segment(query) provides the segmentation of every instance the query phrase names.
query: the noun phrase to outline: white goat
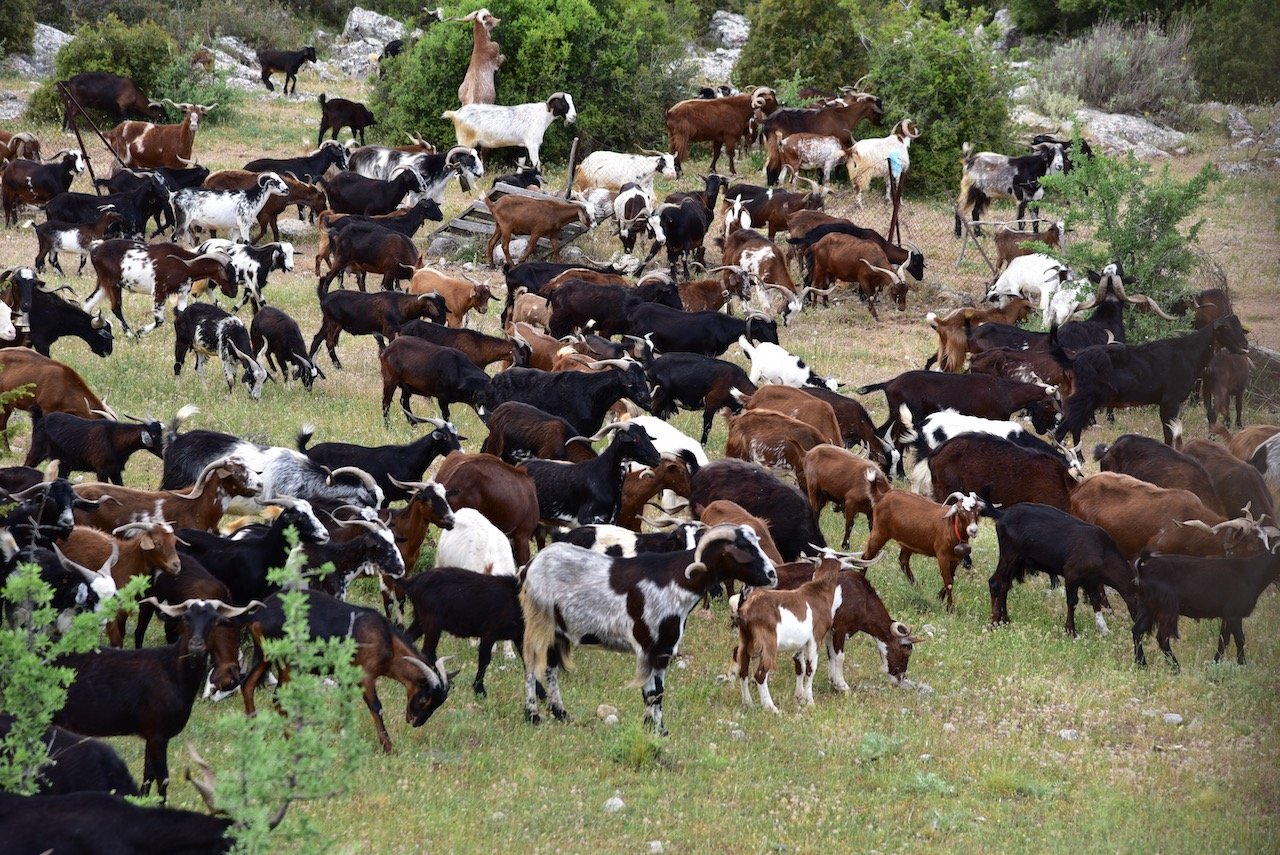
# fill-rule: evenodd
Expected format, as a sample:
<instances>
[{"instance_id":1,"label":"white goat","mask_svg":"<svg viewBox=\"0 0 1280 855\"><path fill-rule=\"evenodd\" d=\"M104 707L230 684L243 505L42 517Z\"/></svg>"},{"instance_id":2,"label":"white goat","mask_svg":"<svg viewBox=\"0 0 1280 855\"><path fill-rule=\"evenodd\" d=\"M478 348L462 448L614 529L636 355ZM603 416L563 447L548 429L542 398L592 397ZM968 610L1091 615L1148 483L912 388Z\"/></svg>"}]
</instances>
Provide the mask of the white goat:
<instances>
[{"instance_id":1,"label":"white goat","mask_svg":"<svg viewBox=\"0 0 1280 855\"><path fill-rule=\"evenodd\" d=\"M1013 259L988 290L986 300L1004 305L1010 298L1021 297L1033 301L1039 300L1042 318L1046 320L1046 329L1052 299L1059 288L1070 278L1070 271L1062 263L1043 253L1033 253Z\"/></svg>"},{"instance_id":2,"label":"white goat","mask_svg":"<svg viewBox=\"0 0 1280 855\"><path fill-rule=\"evenodd\" d=\"M290 189L276 173L268 172L260 175L256 186L247 190L212 190L200 188L183 189L172 195L175 218L174 239L176 243L180 236L190 240L192 229L197 226L210 230L223 229L237 232L239 240L248 242L250 229L269 196L286 196Z\"/></svg>"},{"instance_id":3,"label":"white goat","mask_svg":"<svg viewBox=\"0 0 1280 855\"><path fill-rule=\"evenodd\" d=\"M856 165L850 168L850 179L857 192L856 203L859 208L863 206L862 194L873 178L885 179L885 199L890 200L889 180L889 160L895 153L901 169L900 174L905 173L909 166L909 149L911 141L920 136L920 131L914 122L905 118L895 125L891 134L885 137L859 140L852 145L851 152Z\"/></svg>"},{"instance_id":4,"label":"white goat","mask_svg":"<svg viewBox=\"0 0 1280 855\"><path fill-rule=\"evenodd\" d=\"M592 187L604 188L617 192L627 183L637 183L652 195L653 184L657 174L674 181L678 176L675 155L646 151L642 154L629 154L611 151L596 151L589 155L578 165L574 180L575 189L582 191Z\"/></svg>"},{"instance_id":5,"label":"white goat","mask_svg":"<svg viewBox=\"0 0 1280 855\"><path fill-rule=\"evenodd\" d=\"M453 123L459 146L492 149L517 146L526 148L533 167L540 167L539 151L545 131L556 118L564 118L567 125L576 121L576 111L571 95L557 91L544 102L533 102L510 106L487 104L467 104L455 110L446 111L441 115Z\"/></svg>"},{"instance_id":6,"label":"white goat","mask_svg":"<svg viewBox=\"0 0 1280 855\"><path fill-rule=\"evenodd\" d=\"M778 345L766 342L761 342L754 345L743 335L737 342L752 363L749 375L752 382L758 385L762 383L772 383L794 387L819 386L835 391L840 384L833 378L824 379L815 374L805 363L803 359L791 354Z\"/></svg>"}]
</instances>

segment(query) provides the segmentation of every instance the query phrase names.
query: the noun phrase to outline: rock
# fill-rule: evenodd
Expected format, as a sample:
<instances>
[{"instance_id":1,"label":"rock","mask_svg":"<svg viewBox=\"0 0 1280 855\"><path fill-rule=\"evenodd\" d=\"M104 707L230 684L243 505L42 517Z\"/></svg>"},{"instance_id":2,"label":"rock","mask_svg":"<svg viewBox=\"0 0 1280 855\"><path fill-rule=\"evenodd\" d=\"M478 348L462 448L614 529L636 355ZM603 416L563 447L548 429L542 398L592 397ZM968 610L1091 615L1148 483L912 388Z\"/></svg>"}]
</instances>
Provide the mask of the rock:
<instances>
[{"instance_id":1,"label":"rock","mask_svg":"<svg viewBox=\"0 0 1280 855\"><path fill-rule=\"evenodd\" d=\"M1059 124L1057 121L1034 111L1024 106L1019 105L1014 107L1009 114L1012 121L1025 127L1040 129L1051 129L1056 130Z\"/></svg>"},{"instance_id":2,"label":"rock","mask_svg":"<svg viewBox=\"0 0 1280 855\"><path fill-rule=\"evenodd\" d=\"M446 234L442 234L433 238L427 249L427 254L435 256L451 256L457 253L461 248L461 243L456 237Z\"/></svg>"},{"instance_id":3,"label":"rock","mask_svg":"<svg viewBox=\"0 0 1280 855\"><path fill-rule=\"evenodd\" d=\"M510 242L510 248L513 259L511 263L515 263L514 259L518 259L523 255L528 244L527 238L513 238ZM506 260L502 245L503 244L499 243L495 246L494 253L494 263L499 266Z\"/></svg>"},{"instance_id":4,"label":"rock","mask_svg":"<svg viewBox=\"0 0 1280 855\"><path fill-rule=\"evenodd\" d=\"M618 711L616 707L608 704L600 704L597 709L597 715L599 718L604 719L611 715L616 715Z\"/></svg>"},{"instance_id":5,"label":"rock","mask_svg":"<svg viewBox=\"0 0 1280 855\"><path fill-rule=\"evenodd\" d=\"M607 726L616 726L619 722L619 717L614 714L610 714L603 719L603 723Z\"/></svg>"},{"instance_id":6,"label":"rock","mask_svg":"<svg viewBox=\"0 0 1280 855\"><path fill-rule=\"evenodd\" d=\"M1256 134L1254 128L1241 110L1233 106L1228 106L1226 112L1226 125L1229 137L1232 141L1253 138Z\"/></svg>"},{"instance_id":7,"label":"rock","mask_svg":"<svg viewBox=\"0 0 1280 855\"><path fill-rule=\"evenodd\" d=\"M727 82L742 49L717 48L709 52L699 49L695 46L690 46L688 56L701 70L701 77L710 84L716 85ZM697 93L690 93L691 97Z\"/></svg>"},{"instance_id":8,"label":"rock","mask_svg":"<svg viewBox=\"0 0 1280 855\"><path fill-rule=\"evenodd\" d=\"M61 48L72 40L73 36L53 27L37 23L31 52L11 55L5 59L4 66L17 76L30 79L47 77L53 73L55 57Z\"/></svg>"},{"instance_id":9,"label":"rock","mask_svg":"<svg viewBox=\"0 0 1280 855\"><path fill-rule=\"evenodd\" d=\"M944 733L952 733L956 732L957 728L952 722L947 722L943 724L942 729Z\"/></svg>"},{"instance_id":10,"label":"rock","mask_svg":"<svg viewBox=\"0 0 1280 855\"><path fill-rule=\"evenodd\" d=\"M653 855L662 855L664 848L662 842L659 840L651 840L648 844L649 852Z\"/></svg>"},{"instance_id":11,"label":"rock","mask_svg":"<svg viewBox=\"0 0 1280 855\"><path fill-rule=\"evenodd\" d=\"M233 36L222 36L214 41L215 50L220 50L234 58L236 62L251 67L257 64L257 52L251 48L241 40Z\"/></svg>"},{"instance_id":12,"label":"rock","mask_svg":"<svg viewBox=\"0 0 1280 855\"><path fill-rule=\"evenodd\" d=\"M1020 28L1014 23L1009 9L1003 8L996 11L992 25L998 30L999 34L993 44L993 48L997 51L1005 53L1021 44L1023 40L1023 34Z\"/></svg>"},{"instance_id":13,"label":"rock","mask_svg":"<svg viewBox=\"0 0 1280 855\"><path fill-rule=\"evenodd\" d=\"M1076 120L1084 125L1088 136L1096 139L1106 154L1113 155L1132 151L1139 159L1146 159L1169 156L1168 151L1188 143L1186 135L1175 130L1161 127L1143 118L1122 114L1111 114L1087 108L1076 111Z\"/></svg>"},{"instance_id":14,"label":"rock","mask_svg":"<svg viewBox=\"0 0 1280 855\"><path fill-rule=\"evenodd\" d=\"M625 808L625 804L623 800L619 795L616 794L604 802L603 809L606 813L617 813Z\"/></svg>"},{"instance_id":15,"label":"rock","mask_svg":"<svg viewBox=\"0 0 1280 855\"><path fill-rule=\"evenodd\" d=\"M1066 741L1075 741L1079 739L1080 735L1079 731L1074 729L1063 729L1058 732L1058 737Z\"/></svg>"},{"instance_id":16,"label":"rock","mask_svg":"<svg viewBox=\"0 0 1280 855\"><path fill-rule=\"evenodd\" d=\"M0 93L0 121L9 121L20 118L25 109L27 101L26 97L19 97L18 93L7 91Z\"/></svg>"},{"instance_id":17,"label":"rock","mask_svg":"<svg viewBox=\"0 0 1280 855\"><path fill-rule=\"evenodd\" d=\"M708 26L708 35L711 40L720 46L733 49L740 49L745 46L749 36L751 27L749 20L744 15L718 10L713 15Z\"/></svg>"},{"instance_id":18,"label":"rock","mask_svg":"<svg viewBox=\"0 0 1280 855\"><path fill-rule=\"evenodd\" d=\"M1168 712L1163 715L1162 719L1165 724L1173 726L1181 725L1183 721L1183 717L1180 714Z\"/></svg>"},{"instance_id":19,"label":"rock","mask_svg":"<svg viewBox=\"0 0 1280 855\"><path fill-rule=\"evenodd\" d=\"M1227 177L1234 177L1242 175L1262 173L1262 166L1257 160L1243 160L1245 161L1219 162L1216 165L1220 173Z\"/></svg>"},{"instance_id":20,"label":"rock","mask_svg":"<svg viewBox=\"0 0 1280 855\"><path fill-rule=\"evenodd\" d=\"M359 7L353 7L348 15L341 38L342 42L363 41L374 41L379 43L379 49L390 41L403 38L405 34L404 25L396 19Z\"/></svg>"}]
</instances>

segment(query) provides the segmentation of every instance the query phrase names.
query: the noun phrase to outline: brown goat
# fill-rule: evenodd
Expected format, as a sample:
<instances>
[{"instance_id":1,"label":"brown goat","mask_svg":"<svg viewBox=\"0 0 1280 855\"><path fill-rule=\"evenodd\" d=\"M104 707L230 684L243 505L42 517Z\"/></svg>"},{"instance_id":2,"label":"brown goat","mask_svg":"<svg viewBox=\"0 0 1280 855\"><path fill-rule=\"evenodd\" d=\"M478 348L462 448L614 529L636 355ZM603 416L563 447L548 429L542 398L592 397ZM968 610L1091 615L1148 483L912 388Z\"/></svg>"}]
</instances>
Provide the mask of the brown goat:
<instances>
[{"instance_id":1,"label":"brown goat","mask_svg":"<svg viewBox=\"0 0 1280 855\"><path fill-rule=\"evenodd\" d=\"M429 293L439 293L444 295L447 312L446 320L447 326L456 328L464 325L467 312L473 309L481 314L487 314L489 302L498 298L494 295L487 284L476 281L464 276L450 276L429 268L421 268L413 275L405 291L412 294Z\"/></svg>"},{"instance_id":2,"label":"brown goat","mask_svg":"<svg viewBox=\"0 0 1280 855\"><path fill-rule=\"evenodd\" d=\"M845 522L842 549L848 548L851 529L858 514L866 515L869 530L874 525L874 505L890 488L889 481L877 465L836 445L824 444L813 448L805 455L803 467L814 524L818 524L821 511L828 502L838 505L843 514Z\"/></svg>"},{"instance_id":3,"label":"brown goat","mask_svg":"<svg viewBox=\"0 0 1280 855\"><path fill-rule=\"evenodd\" d=\"M572 351L572 346L525 323L513 323L508 325L507 332L511 338L526 345L530 351L526 367L549 371L562 351Z\"/></svg>"},{"instance_id":4,"label":"brown goat","mask_svg":"<svg viewBox=\"0 0 1280 855\"><path fill-rule=\"evenodd\" d=\"M1237 428L1242 427L1242 415L1243 397L1249 382L1251 364L1247 355L1233 353L1225 349L1219 349L1211 359L1204 378L1203 395L1206 417L1210 425L1215 425L1220 415L1225 423L1230 423L1229 405L1234 398L1236 416L1235 423Z\"/></svg>"},{"instance_id":5,"label":"brown goat","mask_svg":"<svg viewBox=\"0 0 1280 855\"><path fill-rule=\"evenodd\" d=\"M945 601L948 612L954 612L953 585L955 570L960 560L971 552L970 539L977 534L979 517L983 502L974 495L952 494L943 505L917 494L891 488L874 505L874 522L862 556L863 561L875 558L891 539L900 544L899 566L913 586L916 582L910 567L910 558L915 554L936 556L943 585L937 596Z\"/></svg>"},{"instance_id":6,"label":"brown goat","mask_svg":"<svg viewBox=\"0 0 1280 855\"><path fill-rule=\"evenodd\" d=\"M754 409L735 415L727 414L728 435L724 457L749 460L771 468L785 469L793 473L802 492L807 490L804 468L804 457L807 452L826 441L821 433L807 424L778 412L764 409Z\"/></svg>"},{"instance_id":7,"label":"brown goat","mask_svg":"<svg viewBox=\"0 0 1280 855\"><path fill-rule=\"evenodd\" d=\"M1247 427L1237 431L1233 434L1223 425L1215 424L1210 425L1210 432L1222 438L1227 444L1232 455L1243 461L1249 461L1259 446L1275 435L1280 433L1280 426L1272 425L1256 425Z\"/></svg>"},{"instance_id":8,"label":"brown goat","mask_svg":"<svg viewBox=\"0 0 1280 855\"><path fill-rule=\"evenodd\" d=\"M1113 538L1126 559L1131 560L1144 550L1207 557L1221 556L1234 551L1249 548L1249 541L1261 545L1251 524L1244 520L1229 520L1205 506L1195 494L1185 490L1162 488L1125 474L1104 472L1086 479L1071 494L1071 512L1074 516L1105 529Z\"/></svg>"},{"instance_id":9,"label":"brown goat","mask_svg":"<svg viewBox=\"0 0 1280 855\"><path fill-rule=\"evenodd\" d=\"M473 47L468 68L458 91L459 103L463 105L472 104L495 104L496 92L494 80L496 72L504 63L507 58L501 52L501 45L492 39L491 32L502 21L484 8L480 8L458 20L473 22Z\"/></svg>"},{"instance_id":10,"label":"brown goat","mask_svg":"<svg viewBox=\"0 0 1280 855\"><path fill-rule=\"evenodd\" d=\"M768 524L761 518L751 514L739 505L729 500L716 500L706 505L699 515L699 520L710 527L722 524L745 525L752 529L757 536L761 550L764 554L777 564L784 562L771 534Z\"/></svg>"},{"instance_id":11,"label":"brown goat","mask_svg":"<svg viewBox=\"0 0 1280 855\"><path fill-rule=\"evenodd\" d=\"M508 263L525 263L533 253L539 240L544 237L550 239L552 260L559 261L560 231L572 222L579 222L588 229L595 225L589 208L582 203L550 197L542 198L508 195L494 202L485 199L484 203L494 218L495 230L486 247L486 257L490 267L494 266L494 249L501 241L504 257ZM527 245L524 253L518 262L513 262L510 250L510 242L513 235L528 235Z\"/></svg>"},{"instance_id":12,"label":"brown goat","mask_svg":"<svg viewBox=\"0 0 1280 855\"><path fill-rule=\"evenodd\" d=\"M767 409L781 413L809 425L822 436L824 442L839 446L844 444L840 426L832 405L826 401L815 397L803 389L777 384L768 384L761 387L751 396L734 395L741 401L745 410Z\"/></svg>"},{"instance_id":13,"label":"brown goat","mask_svg":"<svg viewBox=\"0 0 1280 855\"><path fill-rule=\"evenodd\" d=\"M98 483L84 483L75 485L77 496L94 501L106 498L95 510L75 510L76 523L107 531L141 520L163 520L179 528L188 528L214 532L223 514L225 501L232 497L256 497L262 488L261 478L238 457L228 457L212 461L185 493L168 490L155 491Z\"/></svg>"},{"instance_id":14,"label":"brown goat","mask_svg":"<svg viewBox=\"0 0 1280 855\"><path fill-rule=\"evenodd\" d=\"M34 388L0 406L0 435L5 436L5 448L9 449L6 432L13 409L29 410L37 404L44 413L63 412L86 418L117 417L89 387L75 370L62 363L23 347L0 348L0 393L6 393L28 385Z\"/></svg>"},{"instance_id":15,"label":"brown goat","mask_svg":"<svg viewBox=\"0 0 1280 855\"><path fill-rule=\"evenodd\" d=\"M511 321L533 325L545 330L550 326L551 312L547 299L538 295L528 293L527 289L522 287L518 289L513 302L513 309L511 315Z\"/></svg>"},{"instance_id":16,"label":"brown goat","mask_svg":"<svg viewBox=\"0 0 1280 855\"><path fill-rule=\"evenodd\" d=\"M690 99L676 103L665 112L665 120L670 142L669 150L676 155L677 164L683 164L688 158L688 151L690 142L709 142L713 154L707 171L714 173L722 147L727 152L730 173L736 173L734 154L739 141L748 136L750 125L755 111L767 116L779 107L774 90L765 87L753 88L742 94L716 99Z\"/></svg>"},{"instance_id":17,"label":"brown goat","mask_svg":"<svg viewBox=\"0 0 1280 855\"><path fill-rule=\"evenodd\" d=\"M691 492L689 464L686 460L671 454L663 454L660 463L656 466L626 473L624 480L620 510L615 521L616 525L635 531L640 531L644 507L653 497L668 489L687 500Z\"/></svg>"},{"instance_id":18,"label":"brown goat","mask_svg":"<svg viewBox=\"0 0 1280 855\"><path fill-rule=\"evenodd\" d=\"M517 564L523 566L529 562L531 555L530 542L540 521L536 489L532 478L523 470L508 464L493 455L452 452L443 460L436 477L437 482L445 486L447 500L453 509L468 507L479 511L512 540Z\"/></svg>"},{"instance_id":19,"label":"brown goat","mask_svg":"<svg viewBox=\"0 0 1280 855\"><path fill-rule=\"evenodd\" d=\"M926 316L926 320L939 336L938 352L926 362L926 369L936 363L939 370L946 372L963 372L968 351L968 330L984 323L998 323L1016 325L1029 316L1035 307L1033 303L1023 297L1012 298L1004 307L961 307L940 318L931 311Z\"/></svg>"},{"instance_id":20,"label":"brown goat","mask_svg":"<svg viewBox=\"0 0 1280 855\"><path fill-rule=\"evenodd\" d=\"M682 306L686 312L704 311L718 311L725 306L731 296L743 301L747 300L746 283L746 276L740 268L730 270L726 278L705 279L677 283Z\"/></svg>"},{"instance_id":21,"label":"brown goat","mask_svg":"<svg viewBox=\"0 0 1280 855\"><path fill-rule=\"evenodd\" d=\"M14 132L0 131L0 161L7 160L11 161L21 158L36 161L41 161L41 150L39 142L34 135L28 132Z\"/></svg>"},{"instance_id":22,"label":"brown goat","mask_svg":"<svg viewBox=\"0 0 1280 855\"><path fill-rule=\"evenodd\" d=\"M1065 226L1060 222L1054 222L1042 233L1017 230L1002 226L997 227L994 236L997 271L1005 266L1014 258L1032 254L1035 250L1023 244L1038 241L1055 248L1061 247L1061 239Z\"/></svg>"},{"instance_id":23,"label":"brown goat","mask_svg":"<svg viewBox=\"0 0 1280 855\"><path fill-rule=\"evenodd\" d=\"M141 168L172 167L183 168L194 166L196 162L192 157L193 144L200 119L217 106L182 103L176 104L164 99L184 113L183 119L176 124L160 125L139 121L124 121L105 133L104 138L126 167Z\"/></svg>"},{"instance_id":24,"label":"brown goat","mask_svg":"<svg viewBox=\"0 0 1280 855\"><path fill-rule=\"evenodd\" d=\"M901 308L905 307L906 285L901 275L906 262L896 270L892 268L883 250L876 243L846 235L830 234L821 238L812 246L812 286L818 289L824 289L838 281L854 283L865 298L872 317L878 321L877 302L882 289L889 288L892 300Z\"/></svg>"},{"instance_id":25,"label":"brown goat","mask_svg":"<svg viewBox=\"0 0 1280 855\"><path fill-rule=\"evenodd\" d=\"M1274 525L1275 515L1273 500L1261 473L1248 463L1233 456L1228 449L1212 441L1200 439L1186 443L1179 450L1198 461L1209 475L1226 514L1234 517L1250 514L1259 519L1267 516Z\"/></svg>"}]
</instances>

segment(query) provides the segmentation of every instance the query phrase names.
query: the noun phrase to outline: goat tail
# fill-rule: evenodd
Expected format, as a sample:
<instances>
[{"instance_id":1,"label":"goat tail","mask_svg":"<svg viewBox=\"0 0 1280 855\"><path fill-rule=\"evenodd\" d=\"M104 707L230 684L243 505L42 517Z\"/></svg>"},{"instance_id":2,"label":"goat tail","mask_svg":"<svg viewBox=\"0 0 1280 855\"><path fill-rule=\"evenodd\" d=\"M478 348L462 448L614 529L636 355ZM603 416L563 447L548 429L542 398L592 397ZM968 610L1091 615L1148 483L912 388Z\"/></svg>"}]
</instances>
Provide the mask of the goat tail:
<instances>
[{"instance_id":1,"label":"goat tail","mask_svg":"<svg viewBox=\"0 0 1280 855\"><path fill-rule=\"evenodd\" d=\"M886 381L881 383L872 384L860 387L855 390L857 394L864 395L876 391L882 391L888 386L890 381Z\"/></svg>"},{"instance_id":2,"label":"goat tail","mask_svg":"<svg viewBox=\"0 0 1280 855\"><path fill-rule=\"evenodd\" d=\"M322 92L318 97L318 101L322 109L326 106L326 94Z\"/></svg>"},{"instance_id":3,"label":"goat tail","mask_svg":"<svg viewBox=\"0 0 1280 855\"><path fill-rule=\"evenodd\" d=\"M297 450L306 454L306 445L309 443L313 436L315 428L313 424L308 423L303 425L298 432L295 439Z\"/></svg>"},{"instance_id":4,"label":"goat tail","mask_svg":"<svg viewBox=\"0 0 1280 855\"><path fill-rule=\"evenodd\" d=\"M177 437L178 431L183 423L192 416L200 412L198 407L191 404L187 404L180 408L173 418L167 423L163 437L163 449L167 450L168 448Z\"/></svg>"},{"instance_id":5,"label":"goat tail","mask_svg":"<svg viewBox=\"0 0 1280 855\"><path fill-rule=\"evenodd\" d=\"M1094 447L1092 454L1093 459L1095 462L1100 461L1105 456L1110 446L1106 443L1097 443Z\"/></svg>"},{"instance_id":6,"label":"goat tail","mask_svg":"<svg viewBox=\"0 0 1280 855\"><path fill-rule=\"evenodd\" d=\"M527 584L521 587L519 597L524 617L525 627L523 642L523 655L526 665L526 670L540 677L546 673L550 651L557 645L554 611L535 601ZM573 666L567 646L559 652L558 660L561 667L568 669Z\"/></svg>"}]
</instances>

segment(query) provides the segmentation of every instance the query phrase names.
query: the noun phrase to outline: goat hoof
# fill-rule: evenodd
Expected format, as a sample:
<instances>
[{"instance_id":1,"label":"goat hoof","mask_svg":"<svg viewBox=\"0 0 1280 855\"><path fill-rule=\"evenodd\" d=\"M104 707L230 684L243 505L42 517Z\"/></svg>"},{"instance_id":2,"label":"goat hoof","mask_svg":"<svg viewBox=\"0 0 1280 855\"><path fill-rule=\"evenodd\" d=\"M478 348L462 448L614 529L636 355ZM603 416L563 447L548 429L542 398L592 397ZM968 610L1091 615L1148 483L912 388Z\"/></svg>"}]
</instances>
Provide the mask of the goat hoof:
<instances>
[{"instance_id":1,"label":"goat hoof","mask_svg":"<svg viewBox=\"0 0 1280 855\"><path fill-rule=\"evenodd\" d=\"M474 691L477 698L487 698L487 693L484 687L482 685L474 687Z\"/></svg>"},{"instance_id":2,"label":"goat hoof","mask_svg":"<svg viewBox=\"0 0 1280 855\"><path fill-rule=\"evenodd\" d=\"M527 722L532 725L539 725L543 722L540 714L534 711L526 710L525 713L525 717Z\"/></svg>"},{"instance_id":3,"label":"goat hoof","mask_svg":"<svg viewBox=\"0 0 1280 855\"><path fill-rule=\"evenodd\" d=\"M551 711L553 716L557 721L564 722L568 722L568 716L566 711L561 708L552 708Z\"/></svg>"}]
</instances>

